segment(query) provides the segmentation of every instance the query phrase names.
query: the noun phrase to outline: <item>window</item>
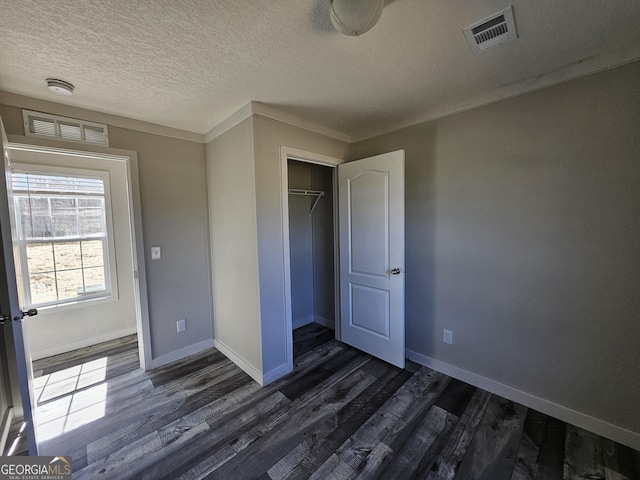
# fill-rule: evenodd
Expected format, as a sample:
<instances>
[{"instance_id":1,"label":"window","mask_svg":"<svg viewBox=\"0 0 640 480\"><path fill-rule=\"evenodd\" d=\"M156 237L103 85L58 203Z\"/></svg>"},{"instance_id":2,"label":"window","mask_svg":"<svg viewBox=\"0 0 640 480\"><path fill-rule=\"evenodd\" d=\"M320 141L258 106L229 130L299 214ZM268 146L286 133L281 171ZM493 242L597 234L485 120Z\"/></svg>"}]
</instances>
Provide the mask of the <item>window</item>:
<instances>
[{"instance_id":1,"label":"window","mask_svg":"<svg viewBox=\"0 0 640 480\"><path fill-rule=\"evenodd\" d=\"M24 283L25 303L30 307L56 305L111 295L112 289L109 264L109 217L107 207L108 178L106 172L101 175L91 172L73 175L65 172L38 172L17 169L12 171L12 184L16 214L21 268Z\"/></svg>"}]
</instances>

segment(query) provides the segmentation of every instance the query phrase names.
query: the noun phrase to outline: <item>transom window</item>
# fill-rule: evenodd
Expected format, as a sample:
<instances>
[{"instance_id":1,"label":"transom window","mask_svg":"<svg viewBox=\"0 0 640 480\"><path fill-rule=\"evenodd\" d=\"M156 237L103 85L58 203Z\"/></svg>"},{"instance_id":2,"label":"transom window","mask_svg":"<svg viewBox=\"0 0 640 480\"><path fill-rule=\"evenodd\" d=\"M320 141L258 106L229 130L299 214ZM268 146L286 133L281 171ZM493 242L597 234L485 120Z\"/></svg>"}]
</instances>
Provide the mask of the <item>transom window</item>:
<instances>
[{"instance_id":1,"label":"transom window","mask_svg":"<svg viewBox=\"0 0 640 480\"><path fill-rule=\"evenodd\" d=\"M111 295L109 260L108 204L105 193L108 177L87 174L77 175L19 170L13 170L12 175L12 184L17 223L21 268L24 285L25 303L29 306L45 306L62 304Z\"/></svg>"}]
</instances>

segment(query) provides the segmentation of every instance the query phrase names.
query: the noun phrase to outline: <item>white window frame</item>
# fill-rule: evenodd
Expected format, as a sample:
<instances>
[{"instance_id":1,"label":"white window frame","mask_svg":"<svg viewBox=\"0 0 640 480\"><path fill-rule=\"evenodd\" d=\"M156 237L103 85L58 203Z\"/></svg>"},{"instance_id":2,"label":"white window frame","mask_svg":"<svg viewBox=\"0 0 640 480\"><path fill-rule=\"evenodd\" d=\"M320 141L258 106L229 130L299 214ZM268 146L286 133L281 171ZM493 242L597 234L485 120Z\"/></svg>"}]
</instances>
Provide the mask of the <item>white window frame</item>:
<instances>
[{"instance_id":1,"label":"white window frame","mask_svg":"<svg viewBox=\"0 0 640 480\"><path fill-rule=\"evenodd\" d=\"M41 165L14 162L11 169L12 173L24 173L81 177L86 178L98 178L103 181L104 189L105 215L106 238L99 236L88 236L84 238L80 235L71 237L56 239L28 240L24 238L18 201L18 193L14 191L14 207L20 224L16 226L18 230L18 250L21 257L20 264L22 271L24 299L27 308L36 307L41 309L54 308L69 308L91 302L118 301L118 293L114 237L113 220L111 204L111 191L108 171ZM51 244L73 242L82 240L103 240L103 252L107 250L104 258L105 290L90 294L83 294L73 298L40 303L32 304L26 248L27 244L47 243ZM61 193L60 197L73 197ZM50 197L57 197L53 193Z\"/></svg>"}]
</instances>

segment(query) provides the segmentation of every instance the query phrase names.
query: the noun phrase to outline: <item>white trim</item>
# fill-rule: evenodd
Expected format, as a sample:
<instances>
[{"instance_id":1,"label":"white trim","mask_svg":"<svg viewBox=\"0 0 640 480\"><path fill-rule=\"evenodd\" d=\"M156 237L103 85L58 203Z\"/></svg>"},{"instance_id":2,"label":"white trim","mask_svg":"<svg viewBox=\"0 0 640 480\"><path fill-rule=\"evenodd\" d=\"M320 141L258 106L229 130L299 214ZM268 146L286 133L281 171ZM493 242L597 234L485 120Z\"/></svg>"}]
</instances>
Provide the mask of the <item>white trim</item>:
<instances>
[{"instance_id":1,"label":"white trim","mask_svg":"<svg viewBox=\"0 0 640 480\"><path fill-rule=\"evenodd\" d=\"M621 66L638 60L639 56L638 47L634 45L626 48L597 55L579 61L550 72L521 80L511 84L496 88L486 93L461 102L442 106L434 109L428 110L404 120L385 127L353 133L351 137L353 143L369 139L426 122L477 108L510 98L525 94L551 86L596 73Z\"/></svg>"},{"instance_id":2,"label":"white trim","mask_svg":"<svg viewBox=\"0 0 640 480\"><path fill-rule=\"evenodd\" d=\"M286 147L281 147L281 160L280 165L281 187L282 228L283 242L283 265L284 283L283 281L284 294L285 328L284 326L285 338L285 362L293 369L293 335L292 337L293 326L291 300L291 267L290 263L289 224L288 182L288 156Z\"/></svg>"},{"instance_id":3,"label":"white trim","mask_svg":"<svg viewBox=\"0 0 640 480\"><path fill-rule=\"evenodd\" d=\"M183 140L199 143L204 143L202 134L125 117L117 115L99 112L77 107L21 95L0 90L0 104L23 109L27 109L95 122L126 129Z\"/></svg>"},{"instance_id":4,"label":"white trim","mask_svg":"<svg viewBox=\"0 0 640 480\"><path fill-rule=\"evenodd\" d=\"M314 122L289 113L284 112L259 102L251 102L253 113L271 119L293 126L297 127L322 135L342 141L347 143L351 143L351 135L324 126Z\"/></svg>"},{"instance_id":5,"label":"white trim","mask_svg":"<svg viewBox=\"0 0 640 480\"><path fill-rule=\"evenodd\" d=\"M266 386L276 380L289 373L293 370L293 367L287 364L288 363L284 363L279 366L264 374L263 376L263 380L261 384L262 386Z\"/></svg>"},{"instance_id":6,"label":"white trim","mask_svg":"<svg viewBox=\"0 0 640 480\"><path fill-rule=\"evenodd\" d=\"M264 386L264 381L263 374L256 368L239 355L235 353L232 349L217 339L213 339L213 346L240 368L258 383L262 386ZM277 367L279 370L281 367Z\"/></svg>"},{"instance_id":7,"label":"white trim","mask_svg":"<svg viewBox=\"0 0 640 480\"><path fill-rule=\"evenodd\" d=\"M610 439L640 451L640 433L634 432L570 408L520 390L450 364L407 349L406 353L407 359L492 393L521 404L550 416Z\"/></svg>"},{"instance_id":8,"label":"white trim","mask_svg":"<svg viewBox=\"0 0 640 480\"><path fill-rule=\"evenodd\" d=\"M74 237L26 239L21 233L18 234L18 250L21 257L20 265L22 270L24 301L28 308L34 307L39 309L41 314L61 313L65 310L118 301L119 294L116 264L115 234L113 213L112 209L110 176L108 171L85 168L76 168L29 163L26 159L10 163L12 176L17 173L43 175L61 174L74 177L89 178L99 178L103 183L103 209L105 224L105 236L85 238L79 234ZM27 261L26 246L31 243L58 243L87 241L90 240L100 240L103 244L103 253L105 284L106 290L87 295L78 294L76 297L39 304L33 304ZM29 195L29 191L20 193L14 191L13 198ZM50 197L57 195L52 193L36 193L37 196ZM16 217L20 217L19 207L15 204L11 206L16 210ZM17 229L21 231L23 227L22 221L18 220ZM78 198L72 193L63 193L69 198ZM22 150L8 146L12 150ZM54 272L58 272L54 266ZM106 256L104 251L106 247Z\"/></svg>"},{"instance_id":9,"label":"white trim","mask_svg":"<svg viewBox=\"0 0 640 480\"><path fill-rule=\"evenodd\" d=\"M203 135L203 143L208 143L220 136L251 116L253 114L251 101L249 102L209 131Z\"/></svg>"},{"instance_id":10,"label":"white trim","mask_svg":"<svg viewBox=\"0 0 640 480\"><path fill-rule=\"evenodd\" d=\"M311 152L289 147L283 146L281 148L281 159L283 155L288 159L309 163L317 164L325 166L334 167L343 163L345 163L345 160Z\"/></svg>"},{"instance_id":11,"label":"white trim","mask_svg":"<svg viewBox=\"0 0 640 480\"><path fill-rule=\"evenodd\" d=\"M61 147L52 145L51 139L44 137L27 137L16 135L8 135L8 145L10 149L23 151L41 153L50 153L69 156L125 162L133 152L121 150L113 149L109 147L89 144L82 144L86 147L90 150L78 150L79 145L69 143L69 147Z\"/></svg>"},{"instance_id":12,"label":"white trim","mask_svg":"<svg viewBox=\"0 0 640 480\"><path fill-rule=\"evenodd\" d=\"M335 323L333 320L329 320L323 317L318 315L314 315L314 322L318 324L322 325L328 328L336 330L335 329Z\"/></svg>"},{"instance_id":13,"label":"white trim","mask_svg":"<svg viewBox=\"0 0 640 480\"><path fill-rule=\"evenodd\" d=\"M11 148L29 151L55 153L65 155L125 162L127 169L127 175L129 195L128 201L129 205L131 229L131 245L133 257L136 318L140 361L141 368L146 371L152 368L152 355L150 325L143 236L140 191L138 172L137 152L133 151L89 145L83 147L87 150L78 151L77 146L69 142L59 142L65 147L52 146L52 139L8 135L9 144Z\"/></svg>"},{"instance_id":14,"label":"white trim","mask_svg":"<svg viewBox=\"0 0 640 480\"><path fill-rule=\"evenodd\" d=\"M15 416L13 407L9 407L7 410L7 417L4 425L1 426L2 430L0 437L0 455L4 455L5 450L8 437L10 432L11 426L14 420Z\"/></svg>"},{"instance_id":15,"label":"white trim","mask_svg":"<svg viewBox=\"0 0 640 480\"><path fill-rule=\"evenodd\" d=\"M340 234L339 219L339 209L338 200L339 196L338 185L338 168L334 168L332 174L333 198L334 239L334 283L335 291L334 326L335 340L341 340L341 303L340 280L340 254L341 256L339 245Z\"/></svg>"},{"instance_id":16,"label":"white trim","mask_svg":"<svg viewBox=\"0 0 640 480\"><path fill-rule=\"evenodd\" d=\"M291 304L291 279L289 223L288 188L288 160L290 159L327 166L334 168L333 179L334 192L336 192L336 174L337 166L345 161L340 159L284 146L280 146L280 160L282 221L281 228L282 232L284 285L285 315L285 326L286 364L290 367L289 372L293 367L293 339L291 334L293 327ZM337 248L337 217L335 213L336 198L334 194L334 252ZM339 298L338 294L339 286L336 282L335 287L335 298L337 303ZM334 269L339 269L338 258L334 256Z\"/></svg>"},{"instance_id":17,"label":"white trim","mask_svg":"<svg viewBox=\"0 0 640 480\"><path fill-rule=\"evenodd\" d=\"M152 370L172 363L185 358L199 353L203 351L214 347L214 343L213 339L208 339L192 345L165 354L153 359L152 364Z\"/></svg>"},{"instance_id":18,"label":"white trim","mask_svg":"<svg viewBox=\"0 0 640 480\"><path fill-rule=\"evenodd\" d=\"M138 333L135 327L128 328L87 338L73 342L55 346L47 349L35 351L31 351L32 360L37 360L56 355L87 347Z\"/></svg>"},{"instance_id":19,"label":"white trim","mask_svg":"<svg viewBox=\"0 0 640 480\"><path fill-rule=\"evenodd\" d=\"M301 327L305 326L314 322L314 314L310 314L303 317L301 317L297 319L292 322L292 329L294 330Z\"/></svg>"},{"instance_id":20,"label":"white trim","mask_svg":"<svg viewBox=\"0 0 640 480\"><path fill-rule=\"evenodd\" d=\"M203 135L203 143L208 143L251 116L257 115L274 120L296 127L348 143L351 143L351 135L324 126L309 120L279 110L259 102L251 101L242 107L216 126Z\"/></svg>"},{"instance_id":21,"label":"white trim","mask_svg":"<svg viewBox=\"0 0 640 480\"><path fill-rule=\"evenodd\" d=\"M127 172L129 191L129 203L130 225L132 240L132 257L134 268L134 294L136 314L136 323L138 334L138 343L140 366L142 370L146 371L152 368L152 353L150 323L144 249L140 192L139 184L137 154L134 152L129 158Z\"/></svg>"}]
</instances>

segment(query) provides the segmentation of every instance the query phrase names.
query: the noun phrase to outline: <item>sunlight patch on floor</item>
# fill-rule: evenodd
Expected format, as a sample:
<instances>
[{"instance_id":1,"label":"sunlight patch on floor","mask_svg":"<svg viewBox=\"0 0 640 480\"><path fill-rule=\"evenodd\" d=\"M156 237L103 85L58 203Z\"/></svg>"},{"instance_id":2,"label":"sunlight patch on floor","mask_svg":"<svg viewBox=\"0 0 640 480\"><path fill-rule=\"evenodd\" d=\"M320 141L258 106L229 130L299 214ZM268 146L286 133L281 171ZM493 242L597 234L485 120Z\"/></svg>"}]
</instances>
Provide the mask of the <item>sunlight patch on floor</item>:
<instances>
[{"instance_id":1,"label":"sunlight patch on floor","mask_svg":"<svg viewBox=\"0 0 640 480\"><path fill-rule=\"evenodd\" d=\"M12 456L16 451L16 450L22 439L22 435L24 435L24 432L27 425L25 422L23 422L10 448L7 453L7 456Z\"/></svg>"},{"instance_id":2,"label":"sunlight patch on floor","mask_svg":"<svg viewBox=\"0 0 640 480\"><path fill-rule=\"evenodd\" d=\"M107 357L105 357L34 379L34 390L37 407L36 413L37 425L37 438L42 441L53 438L104 417L106 413L106 405L108 386L106 380Z\"/></svg>"}]
</instances>

